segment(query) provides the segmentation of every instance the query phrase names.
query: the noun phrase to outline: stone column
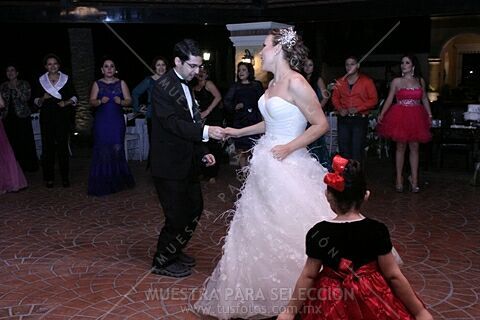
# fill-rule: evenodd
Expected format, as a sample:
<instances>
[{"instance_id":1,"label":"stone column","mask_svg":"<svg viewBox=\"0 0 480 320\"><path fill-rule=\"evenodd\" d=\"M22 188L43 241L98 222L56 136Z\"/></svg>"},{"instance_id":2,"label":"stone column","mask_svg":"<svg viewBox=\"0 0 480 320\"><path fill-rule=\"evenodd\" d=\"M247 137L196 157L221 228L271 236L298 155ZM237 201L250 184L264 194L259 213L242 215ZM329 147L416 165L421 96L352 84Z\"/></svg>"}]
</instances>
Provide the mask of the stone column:
<instances>
[{"instance_id":1,"label":"stone column","mask_svg":"<svg viewBox=\"0 0 480 320\"><path fill-rule=\"evenodd\" d=\"M92 32L90 28L69 28L68 30L69 34L72 70L73 83L79 99L76 109L76 130L83 134L90 135L90 130L92 121L91 108L89 104L90 89L94 80L94 64L93 41Z\"/></svg>"},{"instance_id":2,"label":"stone column","mask_svg":"<svg viewBox=\"0 0 480 320\"><path fill-rule=\"evenodd\" d=\"M271 75L261 69L261 61L259 53L262 49L262 46L265 38L271 29L278 28L288 28L290 25L268 21L268 22L243 23L237 24L227 24L227 28L231 34L230 38L235 48L235 66L240 62L245 54L247 48L254 57L254 61L253 65L255 72L255 78L263 83L264 87L267 87L268 83L271 78Z\"/></svg>"}]
</instances>

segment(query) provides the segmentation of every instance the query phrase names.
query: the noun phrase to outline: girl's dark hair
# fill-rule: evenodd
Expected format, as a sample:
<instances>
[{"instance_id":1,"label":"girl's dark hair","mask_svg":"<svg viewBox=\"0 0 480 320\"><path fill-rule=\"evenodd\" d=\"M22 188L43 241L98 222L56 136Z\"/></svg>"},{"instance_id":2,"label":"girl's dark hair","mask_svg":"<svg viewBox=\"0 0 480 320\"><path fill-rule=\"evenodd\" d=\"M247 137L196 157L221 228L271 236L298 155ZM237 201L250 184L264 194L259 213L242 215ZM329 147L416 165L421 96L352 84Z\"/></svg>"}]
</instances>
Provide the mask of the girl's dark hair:
<instances>
[{"instance_id":1,"label":"girl's dark hair","mask_svg":"<svg viewBox=\"0 0 480 320\"><path fill-rule=\"evenodd\" d=\"M168 68L168 62L165 57L158 55L159 56L155 56L152 61L151 64L152 69L155 70L155 66L158 60L160 60L164 62L166 66L167 70Z\"/></svg>"},{"instance_id":2,"label":"girl's dark hair","mask_svg":"<svg viewBox=\"0 0 480 320\"><path fill-rule=\"evenodd\" d=\"M304 44L301 37L297 34L295 37L295 44L290 46L288 45L282 45L282 52L283 50L285 60L289 63L290 67L294 70L301 73L303 69L303 67L305 60L308 56L309 50ZM274 46L280 43L282 35L281 33L281 29L272 29L269 34L273 36L273 40L272 42Z\"/></svg>"},{"instance_id":3,"label":"girl's dark hair","mask_svg":"<svg viewBox=\"0 0 480 320\"><path fill-rule=\"evenodd\" d=\"M360 163L355 160L349 160L344 170L342 175L345 181L345 187L343 191L338 191L329 186L327 188L335 200L337 208L343 213L345 213L354 208L358 210L363 202L367 189L365 176Z\"/></svg>"},{"instance_id":4,"label":"girl's dark hair","mask_svg":"<svg viewBox=\"0 0 480 320\"><path fill-rule=\"evenodd\" d=\"M401 60L404 58L408 58L412 63L412 67L414 68L413 77L415 77L419 82L421 85L421 80L423 77L421 70L420 64L417 57L413 54L411 53L407 53L403 55L402 56Z\"/></svg>"},{"instance_id":5,"label":"girl's dark hair","mask_svg":"<svg viewBox=\"0 0 480 320\"><path fill-rule=\"evenodd\" d=\"M240 81L238 74L238 68L242 65L244 65L246 67L249 74L248 76L248 80L251 81L255 80L255 72L252 64L251 63L243 62L239 62L237 65L237 81Z\"/></svg>"},{"instance_id":6,"label":"girl's dark hair","mask_svg":"<svg viewBox=\"0 0 480 320\"><path fill-rule=\"evenodd\" d=\"M44 67L46 65L48 60L52 58L56 59L56 60L60 66L61 64L62 66L62 63L60 59L56 54L52 53L49 53L45 55L43 59L43 63Z\"/></svg>"}]
</instances>

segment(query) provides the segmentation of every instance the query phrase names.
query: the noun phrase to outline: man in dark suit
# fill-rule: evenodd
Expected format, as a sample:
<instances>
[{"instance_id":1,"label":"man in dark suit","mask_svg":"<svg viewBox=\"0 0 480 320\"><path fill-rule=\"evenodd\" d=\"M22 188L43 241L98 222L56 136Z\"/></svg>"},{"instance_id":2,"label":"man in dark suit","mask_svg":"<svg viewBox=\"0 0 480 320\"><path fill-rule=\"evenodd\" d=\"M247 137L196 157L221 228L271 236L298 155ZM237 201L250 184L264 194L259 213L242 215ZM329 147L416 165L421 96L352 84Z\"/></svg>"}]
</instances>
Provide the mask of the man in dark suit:
<instances>
[{"instance_id":1,"label":"man in dark suit","mask_svg":"<svg viewBox=\"0 0 480 320\"><path fill-rule=\"evenodd\" d=\"M191 274L191 269L195 264L195 259L185 254L182 250L188 243L196 227L203 209L203 202L200 183L198 177L198 170L201 165L211 166L215 164L215 157L209 153L204 143L210 138L220 139L224 137L223 128L203 125L196 103L187 84L199 71L202 61L201 53L197 43L190 39L185 39L175 45L174 50L174 67L155 82L152 94L152 109L151 166L154 183L165 217L165 223L160 233L156 252L153 260L152 273L174 277L184 277Z\"/></svg>"}]
</instances>

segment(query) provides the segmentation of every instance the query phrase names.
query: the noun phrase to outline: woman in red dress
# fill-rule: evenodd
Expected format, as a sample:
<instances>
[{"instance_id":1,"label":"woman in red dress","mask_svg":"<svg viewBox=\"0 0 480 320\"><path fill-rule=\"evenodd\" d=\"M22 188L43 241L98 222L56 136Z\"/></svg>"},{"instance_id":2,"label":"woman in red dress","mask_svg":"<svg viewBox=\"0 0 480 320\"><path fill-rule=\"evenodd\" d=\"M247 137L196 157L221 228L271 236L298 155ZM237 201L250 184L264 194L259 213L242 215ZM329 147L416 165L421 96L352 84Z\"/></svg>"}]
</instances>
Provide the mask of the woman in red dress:
<instances>
[{"instance_id":1,"label":"woman in red dress","mask_svg":"<svg viewBox=\"0 0 480 320\"><path fill-rule=\"evenodd\" d=\"M379 135L386 138L391 139L396 142L396 183L395 188L397 192L403 192L403 170L405 158L405 152L408 144L410 153L409 158L411 170L411 174L408 178L412 192L416 193L420 190L418 186L419 143L423 143L428 142L431 138L430 129L432 115L428 99L426 95L426 86L420 72L417 58L412 55L404 55L401 62L402 77L395 78L391 84L390 91L382 110L378 118L379 125L377 130ZM396 97L396 104L392 105L394 97Z\"/></svg>"},{"instance_id":2,"label":"woman in red dress","mask_svg":"<svg viewBox=\"0 0 480 320\"><path fill-rule=\"evenodd\" d=\"M332 220L317 223L308 233L306 239L306 251L308 259L298 280L289 304L277 318L281 320L293 320L300 310L303 320L321 319L326 320L353 320L368 319L385 320L389 319L404 320L429 320L433 319L400 270L395 260L387 227L382 223L364 216L360 212L362 202L368 198L370 193L367 189L365 179L359 162L355 160L348 160L337 155L333 160L334 173L328 173L324 179L327 186L326 197L337 217Z\"/></svg>"}]
</instances>

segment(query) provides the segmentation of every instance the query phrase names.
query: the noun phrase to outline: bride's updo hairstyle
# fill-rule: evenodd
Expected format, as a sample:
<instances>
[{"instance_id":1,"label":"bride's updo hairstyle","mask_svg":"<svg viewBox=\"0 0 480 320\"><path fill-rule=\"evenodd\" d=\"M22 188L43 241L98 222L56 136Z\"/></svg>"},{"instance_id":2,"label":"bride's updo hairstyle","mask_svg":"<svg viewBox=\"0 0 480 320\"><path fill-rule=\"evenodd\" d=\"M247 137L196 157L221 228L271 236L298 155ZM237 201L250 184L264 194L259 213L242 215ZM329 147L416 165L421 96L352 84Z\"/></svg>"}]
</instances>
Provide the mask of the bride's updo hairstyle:
<instances>
[{"instance_id":1,"label":"bride's updo hairstyle","mask_svg":"<svg viewBox=\"0 0 480 320\"><path fill-rule=\"evenodd\" d=\"M278 29L278 28L270 30L270 35L272 35L272 41L274 46L280 43L281 44L285 59L293 70L300 72L303 70L303 66L308 56L309 51L307 47L303 44L301 37L293 30L293 27Z\"/></svg>"},{"instance_id":2,"label":"bride's updo hairstyle","mask_svg":"<svg viewBox=\"0 0 480 320\"><path fill-rule=\"evenodd\" d=\"M340 210L340 213L345 213L354 208L359 210L364 200L367 189L365 176L360 163L355 160L347 160L337 155L334 159L332 166L336 172L326 174L324 181L327 185L327 190L334 199L336 207Z\"/></svg>"}]
</instances>

